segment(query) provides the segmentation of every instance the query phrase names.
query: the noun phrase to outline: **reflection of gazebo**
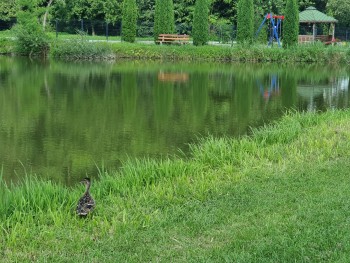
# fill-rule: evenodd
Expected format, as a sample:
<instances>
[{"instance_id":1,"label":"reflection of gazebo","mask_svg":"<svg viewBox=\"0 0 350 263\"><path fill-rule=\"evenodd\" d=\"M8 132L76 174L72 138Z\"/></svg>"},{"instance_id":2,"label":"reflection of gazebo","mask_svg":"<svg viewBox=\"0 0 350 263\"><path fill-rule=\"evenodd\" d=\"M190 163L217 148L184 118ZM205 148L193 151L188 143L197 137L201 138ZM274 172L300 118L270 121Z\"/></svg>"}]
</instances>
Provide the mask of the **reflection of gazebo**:
<instances>
[{"instance_id":1,"label":"reflection of gazebo","mask_svg":"<svg viewBox=\"0 0 350 263\"><path fill-rule=\"evenodd\" d=\"M338 21L334 18L327 15L319 11L314 7L308 7L307 9L299 13L299 23L302 24L307 24L312 25L313 30L312 35L299 35L299 43L306 42L314 42L317 40L324 42L328 42L329 43L335 41L334 37L335 25ZM330 25L330 34L326 35L317 35L316 28L316 24L321 24L321 23Z\"/></svg>"}]
</instances>

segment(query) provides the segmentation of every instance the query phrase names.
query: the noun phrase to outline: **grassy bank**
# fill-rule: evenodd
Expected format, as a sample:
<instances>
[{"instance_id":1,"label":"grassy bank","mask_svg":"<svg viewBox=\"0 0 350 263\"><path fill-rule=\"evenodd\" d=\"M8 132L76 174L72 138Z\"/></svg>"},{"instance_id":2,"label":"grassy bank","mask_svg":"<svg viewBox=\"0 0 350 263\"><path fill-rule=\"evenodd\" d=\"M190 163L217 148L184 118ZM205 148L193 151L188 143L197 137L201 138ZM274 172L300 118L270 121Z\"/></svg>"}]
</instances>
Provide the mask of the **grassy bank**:
<instances>
[{"instance_id":1,"label":"grassy bank","mask_svg":"<svg viewBox=\"0 0 350 263\"><path fill-rule=\"evenodd\" d=\"M239 139L225 138L221 139L207 138L202 140L200 144L192 146L192 156L186 160L178 158L160 161L142 160L125 163L122 171L115 173L101 172L101 179L93 184L92 193L98 203L93 217L83 220L76 218L72 211L83 189L76 187L71 189L48 182L30 179L10 190L3 183L0 189L0 253L2 262L174 262L347 262L350 251L350 237L348 233L350 218L350 111L337 111L316 115L311 113L286 115L279 123L253 132L252 136Z\"/></svg>"},{"instance_id":2,"label":"grassy bank","mask_svg":"<svg viewBox=\"0 0 350 263\"><path fill-rule=\"evenodd\" d=\"M58 40L51 34L51 40L49 57L60 58L73 60L82 59L109 59L111 60L123 58L129 59L164 60L201 61L221 61L234 62L238 61L292 63L297 62L343 64L350 64L350 49L348 45L344 45L326 46L321 43L306 45L301 45L294 48L286 49L278 48L276 45L272 48L265 45L242 46L235 44L231 47L230 45L210 45L198 47L192 45L192 44L180 46L176 45L156 45L148 39L140 40L134 44L116 41L112 37L108 43L102 38L83 35L68 35L60 36ZM0 54L16 54L16 43L12 31L3 31L0 35Z\"/></svg>"},{"instance_id":3,"label":"grassy bank","mask_svg":"<svg viewBox=\"0 0 350 263\"><path fill-rule=\"evenodd\" d=\"M108 58L117 59L121 58L132 59L172 60L193 61L220 61L233 62L237 61L242 62L248 61L253 62L282 62L287 63L302 62L344 64L350 64L350 49L346 46L326 46L320 43L312 45L303 45L288 49L284 49L276 47L270 48L263 45L256 45L248 47L238 45L230 46L222 46L210 45L198 47L191 45L160 45L140 43L94 43L86 42L83 44L77 44L75 39L74 41L57 42L51 49L51 56L58 58L71 59L76 57L81 58ZM102 52L97 52L91 57L91 50L102 50ZM76 50L79 46L83 47L78 50Z\"/></svg>"}]
</instances>

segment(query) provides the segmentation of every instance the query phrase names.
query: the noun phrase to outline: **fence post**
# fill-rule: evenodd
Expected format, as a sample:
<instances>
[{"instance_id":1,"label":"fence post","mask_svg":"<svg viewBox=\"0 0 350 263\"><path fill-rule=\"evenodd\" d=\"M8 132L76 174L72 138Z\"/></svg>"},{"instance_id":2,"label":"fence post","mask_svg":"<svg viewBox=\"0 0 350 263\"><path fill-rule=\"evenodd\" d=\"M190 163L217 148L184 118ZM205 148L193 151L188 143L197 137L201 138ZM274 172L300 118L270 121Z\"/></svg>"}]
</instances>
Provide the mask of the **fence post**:
<instances>
[{"instance_id":1,"label":"fence post","mask_svg":"<svg viewBox=\"0 0 350 263\"><path fill-rule=\"evenodd\" d=\"M108 32L109 34L108 29L108 22L106 22L106 39L108 42L108 36L109 38Z\"/></svg>"},{"instance_id":2,"label":"fence post","mask_svg":"<svg viewBox=\"0 0 350 263\"><path fill-rule=\"evenodd\" d=\"M56 37L56 41L58 38L58 21L57 18L55 22L57 23L55 23Z\"/></svg>"},{"instance_id":3,"label":"fence post","mask_svg":"<svg viewBox=\"0 0 350 263\"><path fill-rule=\"evenodd\" d=\"M348 40L348 30L346 28L346 43Z\"/></svg>"},{"instance_id":4,"label":"fence post","mask_svg":"<svg viewBox=\"0 0 350 263\"><path fill-rule=\"evenodd\" d=\"M83 19L81 19L81 31L84 31L84 26Z\"/></svg>"}]
</instances>

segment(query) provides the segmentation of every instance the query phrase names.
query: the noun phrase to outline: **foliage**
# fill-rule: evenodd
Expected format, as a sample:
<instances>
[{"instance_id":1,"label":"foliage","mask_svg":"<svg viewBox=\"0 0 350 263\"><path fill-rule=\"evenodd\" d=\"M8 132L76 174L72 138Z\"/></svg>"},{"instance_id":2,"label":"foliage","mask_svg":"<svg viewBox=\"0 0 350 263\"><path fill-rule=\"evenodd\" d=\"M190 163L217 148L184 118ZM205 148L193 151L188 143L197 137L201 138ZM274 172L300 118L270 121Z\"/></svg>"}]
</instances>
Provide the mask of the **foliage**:
<instances>
[{"instance_id":1,"label":"foliage","mask_svg":"<svg viewBox=\"0 0 350 263\"><path fill-rule=\"evenodd\" d=\"M193 23L192 31L193 43L194 45L198 46L207 44L209 37L209 22L208 17L209 11L208 4L207 0L197 0L196 3L194 12Z\"/></svg>"},{"instance_id":2,"label":"foliage","mask_svg":"<svg viewBox=\"0 0 350 263\"><path fill-rule=\"evenodd\" d=\"M12 40L8 38L0 38L0 54L11 54L13 52L15 44L15 41Z\"/></svg>"},{"instance_id":3,"label":"foliage","mask_svg":"<svg viewBox=\"0 0 350 263\"><path fill-rule=\"evenodd\" d=\"M209 17L210 30L209 28L209 40L217 41L220 43L231 43L234 38L234 28L231 22L225 19L213 20L212 21Z\"/></svg>"},{"instance_id":4,"label":"foliage","mask_svg":"<svg viewBox=\"0 0 350 263\"><path fill-rule=\"evenodd\" d=\"M270 23L270 21L268 20L266 20L260 31L257 36L256 34L264 18L265 17L257 16L256 17L254 20L255 23L254 26L255 42L259 43L266 44L268 39L268 23Z\"/></svg>"},{"instance_id":5,"label":"foliage","mask_svg":"<svg viewBox=\"0 0 350 263\"><path fill-rule=\"evenodd\" d=\"M80 36L81 34L81 39L74 39L61 41L57 41L52 47L50 52L50 56L57 58L62 58L70 60L77 60L106 59L113 59L114 57L111 50L110 46L106 43L96 43L90 42L85 39L85 33L80 31L79 32Z\"/></svg>"},{"instance_id":6,"label":"foliage","mask_svg":"<svg viewBox=\"0 0 350 263\"><path fill-rule=\"evenodd\" d=\"M195 0L174 0L174 12L176 28L176 32L180 34L190 34L193 20L194 8L195 4Z\"/></svg>"},{"instance_id":7,"label":"foliage","mask_svg":"<svg viewBox=\"0 0 350 263\"><path fill-rule=\"evenodd\" d=\"M173 0L156 0L155 12L154 21L154 36L155 42L158 38L159 34L169 34L174 33L175 28L174 19L174 9Z\"/></svg>"},{"instance_id":8,"label":"foliage","mask_svg":"<svg viewBox=\"0 0 350 263\"><path fill-rule=\"evenodd\" d=\"M137 11L136 0L124 0L123 10L122 29L122 40L128 42L135 42L136 34L136 29Z\"/></svg>"},{"instance_id":9,"label":"foliage","mask_svg":"<svg viewBox=\"0 0 350 263\"><path fill-rule=\"evenodd\" d=\"M329 13L337 19L340 25L348 27L350 26L350 18L349 14L350 6L350 1L348 0L328 0L327 5L327 9L328 13Z\"/></svg>"},{"instance_id":10,"label":"foliage","mask_svg":"<svg viewBox=\"0 0 350 263\"><path fill-rule=\"evenodd\" d=\"M286 7L286 12L284 21L283 26L283 47L286 48L296 45L298 43L299 25L299 16L298 7L296 1L297 0L287 0Z\"/></svg>"},{"instance_id":11,"label":"foliage","mask_svg":"<svg viewBox=\"0 0 350 263\"><path fill-rule=\"evenodd\" d=\"M249 44L252 43L254 32L254 9L253 0L239 0L238 2L237 15L237 42L242 44L245 43Z\"/></svg>"},{"instance_id":12,"label":"foliage","mask_svg":"<svg viewBox=\"0 0 350 263\"><path fill-rule=\"evenodd\" d=\"M17 13L18 9L18 1L16 0L2 0L4 1L0 1L0 20L5 20L5 21L15 17Z\"/></svg>"},{"instance_id":13,"label":"foliage","mask_svg":"<svg viewBox=\"0 0 350 263\"><path fill-rule=\"evenodd\" d=\"M38 6L38 2L29 0L21 0L19 3L22 10L18 12L17 19L18 20L14 30L17 38L16 45L17 52L21 54L30 56L35 55L47 55L49 48L49 40L41 25L39 24L38 17L41 11Z\"/></svg>"}]
</instances>

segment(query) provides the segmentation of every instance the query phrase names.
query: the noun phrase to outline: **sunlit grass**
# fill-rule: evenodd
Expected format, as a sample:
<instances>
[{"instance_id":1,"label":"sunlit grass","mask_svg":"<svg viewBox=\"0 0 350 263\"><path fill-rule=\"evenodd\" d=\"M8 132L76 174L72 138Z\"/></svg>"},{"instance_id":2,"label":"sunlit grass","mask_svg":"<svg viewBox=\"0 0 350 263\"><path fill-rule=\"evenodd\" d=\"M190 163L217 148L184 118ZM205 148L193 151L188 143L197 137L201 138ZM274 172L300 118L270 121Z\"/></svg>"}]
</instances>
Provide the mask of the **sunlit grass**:
<instances>
[{"instance_id":1,"label":"sunlit grass","mask_svg":"<svg viewBox=\"0 0 350 263\"><path fill-rule=\"evenodd\" d=\"M108 172L100 168L100 179L93 182L91 192L98 205L92 216L82 221L74 215L75 204L83 191L83 186L69 188L50 182L45 182L28 175L20 185L10 185L0 184L0 253L4 262L46 261L51 262L93 262L97 261L118 262L334 262L347 262L350 251L350 237L348 233L350 213L350 110L321 113L289 113L278 122L259 129L253 129L250 136L244 136L238 139L205 137L199 144L191 146L191 158L184 160L178 157L160 161L145 159L125 162L120 172Z\"/></svg>"}]
</instances>

